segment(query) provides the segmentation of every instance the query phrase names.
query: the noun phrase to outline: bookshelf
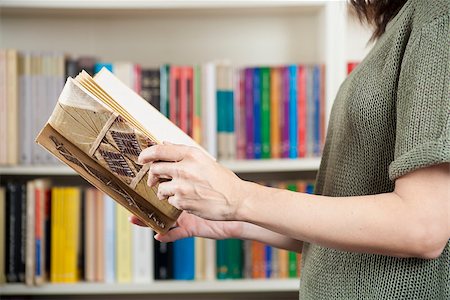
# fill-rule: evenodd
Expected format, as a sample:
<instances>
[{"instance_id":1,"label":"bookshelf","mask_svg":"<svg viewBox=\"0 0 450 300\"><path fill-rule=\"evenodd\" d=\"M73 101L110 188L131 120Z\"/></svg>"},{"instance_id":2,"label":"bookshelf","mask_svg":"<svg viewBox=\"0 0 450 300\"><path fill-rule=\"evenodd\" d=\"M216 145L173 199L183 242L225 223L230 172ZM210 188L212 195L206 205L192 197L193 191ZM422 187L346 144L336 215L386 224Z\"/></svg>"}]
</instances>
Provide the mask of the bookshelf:
<instances>
[{"instance_id":1,"label":"bookshelf","mask_svg":"<svg viewBox=\"0 0 450 300\"><path fill-rule=\"evenodd\" d=\"M175 64L194 64L219 59L228 59L235 65L249 65L325 62L326 117L329 115L335 94L346 75L346 63L350 60L360 60L368 50L365 43L369 36L366 31L348 19L344 1L268 0L223 1L189 0L135 0L131 1L121 0L45 0L1 0L0 5L0 48L13 48L29 50L55 50L77 55L95 55L106 61L131 61L146 66L154 66L169 62ZM228 294L243 293L245 300L258 294L258 299L280 299L280 293L289 298L297 298L299 279L281 280L241 280L185 282L181 281L155 282L148 284L47 284L41 287L28 287L22 284L10 284L0 287L0 295L17 296L99 295L126 294L130 296L149 295L155 299L182 294L203 295L212 295L216 298L226 298ZM277 176L313 173L319 168L320 158L286 159L221 161L223 165L240 174L248 173ZM0 177L21 176L33 177L44 176L55 178L76 175L72 170L64 166L0 166Z\"/></svg>"}]
</instances>

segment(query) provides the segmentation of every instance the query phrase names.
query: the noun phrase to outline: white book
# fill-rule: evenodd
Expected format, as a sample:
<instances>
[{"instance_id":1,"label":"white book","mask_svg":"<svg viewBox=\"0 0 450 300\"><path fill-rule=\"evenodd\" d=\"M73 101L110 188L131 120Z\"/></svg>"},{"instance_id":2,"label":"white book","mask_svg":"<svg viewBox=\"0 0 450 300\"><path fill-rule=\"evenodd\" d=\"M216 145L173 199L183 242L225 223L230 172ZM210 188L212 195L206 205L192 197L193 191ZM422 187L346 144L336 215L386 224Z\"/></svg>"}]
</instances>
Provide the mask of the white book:
<instances>
[{"instance_id":1,"label":"white book","mask_svg":"<svg viewBox=\"0 0 450 300\"><path fill-rule=\"evenodd\" d=\"M117 63L113 63L113 72L115 76L119 79L128 87L134 90L134 83L135 79L134 72L134 66L132 63L126 62L115 62Z\"/></svg>"},{"instance_id":2,"label":"white book","mask_svg":"<svg viewBox=\"0 0 450 300\"><path fill-rule=\"evenodd\" d=\"M216 278L217 271L216 264L216 241L212 239L205 239L205 279L208 280L215 280Z\"/></svg>"},{"instance_id":3,"label":"white book","mask_svg":"<svg viewBox=\"0 0 450 300\"><path fill-rule=\"evenodd\" d=\"M152 230L146 227L142 227L137 225L132 225L132 261L133 283L150 283L153 279L153 238L153 234Z\"/></svg>"},{"instance_id":4,"label":"white book","mask_svg":"<svg viewBox=\"0 0 450 300\"><path fill-rule=\"evenodd\" d=\"M202 106L202 125L203 133L202 131L203 142L203 146L212 156L217 158L218 153L217 146L217 109L216 86L216 68L215 63L211 62L203 65L202 72L202 97L203 101Z\"/></svg>"},{"instance_id":5,"label":"white book","mask_svg":"<svg viewBox=\"0 0 450 300\"><path fill-rule=\"evenodd\" d=\"M116 278L116 272L115 261L116 263L115 248L116 228L115 221L116 211L115 213L116 205L114 200L109 196L105 194L104 197L104 246L104 253L103 257L104 261L104 268L105 283L114 283Z\"/></svg>"}]
</instances>

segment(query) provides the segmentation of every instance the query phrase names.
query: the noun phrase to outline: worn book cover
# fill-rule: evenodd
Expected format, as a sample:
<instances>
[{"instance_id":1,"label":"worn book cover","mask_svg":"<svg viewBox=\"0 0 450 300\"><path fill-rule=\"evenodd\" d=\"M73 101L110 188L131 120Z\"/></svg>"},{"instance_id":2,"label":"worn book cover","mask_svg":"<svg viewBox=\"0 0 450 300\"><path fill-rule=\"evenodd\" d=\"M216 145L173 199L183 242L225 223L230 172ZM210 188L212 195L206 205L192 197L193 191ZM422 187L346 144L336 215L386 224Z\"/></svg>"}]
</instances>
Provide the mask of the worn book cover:
<instances>
[{"instance_id":1,"label":"worn book cover","mask_svg":"<svg viewBox=\"0 0 450 300\"><path fill-rule=\"evenodd\" d=\"M148 175L149 166L137 163L138 156L143 149L164 141L201 148L192 139L106 69L103 69L93 78L84 71L74 79L68 78L57 104L48 122L37 137L37 142L78 173L93 185L107 194L157 232L164 233L173 225L181 212L167 202L159 200L156 195L158 187L150 187L146 184Z\"/></svg>"}]
</instances>

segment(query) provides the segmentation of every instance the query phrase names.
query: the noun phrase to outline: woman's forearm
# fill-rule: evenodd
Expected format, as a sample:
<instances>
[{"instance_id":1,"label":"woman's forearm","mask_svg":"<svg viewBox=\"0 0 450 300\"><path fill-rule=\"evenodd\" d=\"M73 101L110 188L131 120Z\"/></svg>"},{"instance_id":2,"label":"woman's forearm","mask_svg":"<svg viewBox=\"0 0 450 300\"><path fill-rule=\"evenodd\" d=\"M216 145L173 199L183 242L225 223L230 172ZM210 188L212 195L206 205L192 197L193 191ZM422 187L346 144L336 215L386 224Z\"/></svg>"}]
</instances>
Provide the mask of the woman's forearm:
<instances>
[{"instance_id":1,"label":"woman's forearm","mask_svg":"<svg viewBox=\"0 0 450 300\"><path fill-rule=\"evenodd\" d=\"M248 240L252 240L261 242L277 248L283 249L300 253L302 249L302 242L270 230L266 229L262 227L251 223L243 222L242 225L242 231L238 234L240 235L233 237Z\"/></svg>"},{"instance_id":2,"label":"woman's forearm","mask_svg":"<svg viewBox=\"0 0 450 300\"><path fill-rule=\"evenodd\" d=\"M407 201L396 193L389 193L365 196L345 197L328 197L298 193L266 187L247 182L244 187L246 196L237 212L237 219L252 223L295 239L314 243L346 251L374 253L402 257L414 257L432 258L439 254L446 242L445 235L448 231L445 225L445 219L448 219L448 204L441 200L444 204L440 208L427 211L428 201L439 201L435 199L421 199L420 195ZM417 209L417 205L421 200L424 207ZM437 233L441 235L440 240L435 238Z\"/></svg>"}]
</instances>

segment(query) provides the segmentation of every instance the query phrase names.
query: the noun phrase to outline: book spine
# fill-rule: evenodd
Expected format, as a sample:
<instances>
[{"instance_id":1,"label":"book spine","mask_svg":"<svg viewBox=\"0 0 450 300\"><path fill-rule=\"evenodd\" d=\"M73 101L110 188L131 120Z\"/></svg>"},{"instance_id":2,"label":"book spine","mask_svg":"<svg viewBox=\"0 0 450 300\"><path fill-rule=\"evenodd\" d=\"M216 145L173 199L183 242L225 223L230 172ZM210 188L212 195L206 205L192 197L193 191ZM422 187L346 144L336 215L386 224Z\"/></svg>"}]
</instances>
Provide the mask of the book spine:
<instances>
[{"instance_id":1,"label":"book spine","mask_svg":"<svg viewBox=\"0 0 450 300\"><path fill-rule=\"evenodd\" d=\"M7 224L6 226L7 214L6 193L6 191L4 187L0 186L0 220L4 220L5 221L0 221L0 285L4 284L6 281L5 267L6 257L6 242L5 244L7 231L6 230Z\"/></svg>"},{"instance_id":2,"label":"book spine","mask_svg":"<svg viewBox=\"0 0 450 300\"><path fill-rule=\"evenodd\" d=\"M226 143L227 149L226 151L228 159L236 159L236 142L235 119L235 106L233 86L233 70L228 63L225 70L226 70L225 74L226 78L226 113L226 131L227 139Z\"/></svg>"},{"instance_id":3,"label":"book spine","mask_svg":"<svg viewBox=\"0 0 450 300\"><path fill-rule=\"evenodd\" d=\"M18 212L20 212L18 217L20 221L19 224L18 235L19 239L18 248L18 276L19 282L25 283L26 259L26 238L27 224L26 220L27 216L27 190L25 184L20 184L19 188L20 192L20 196L19 201L20 202Z\"/></svg>"},{"instance_id":4,"label":"book spine","mask_svg":"<svg viewBox=\"0 0 450 300\"><path fill-rule=\"evenodd\" d=\"M160 280L164 280L173 279L173 243L163 243L155 240L154 245L154 273L155 279Z\"/></svg>"},{"instance_id":5,"label":"book spine","mask_svg":"<svg viewBox=\"0 0 450 300\"><path fill-rule=\"evenodd\" d=\"M160 111L164 116L169 117L169 113L170 85L169 75L170 73L170 66L168 65L162 65L160 68Z\"/></svg>"},{"instance_id":6,"label":"book spine","mask_svg":"<svg viewBox=\"0 0 450 300\"><path fill-rule=\"evenodd\" d=\"M288 67L289 71L289 147L289 158L298 158L298 115L297 100L298 68L295 64Z\"/></svg>"},{"instance_id":7,"label":"book spine","mask_svg":"<svg viewBox=\"0 0 450 300\"><path fill-rule=\"evenodd\" d=\"M307 113L306 132L306 155L310 157L314 155L313 147L314 143L314 102L313 87L314 89L313 82L313 70L311 66L306 67L306 92L307 96L306 102L307 110L306 115Z\"/></svg>"},{"instance_id":8,"label":"book spine","mask_svg":"<svg viewBox=\"0 0 450 300\"><path fill-rule=\"evenodd\" d=\"M244 264L243 273L244 278L249 279L253 278L253 259L252 257L253 253L252 249L252 245L253 241L246 240L244 242L243 240L244 258Z\"/></svg>"},{"instance_id":9,"label":"book spine","mask_svg":"<svg viewBox=\"0 0 450 300\"><path fill-rule=\"evenodd\" d=\"M117 206L116 211L116 226L117 233L116 246L116 250L117 282L122 283L130 283L132 279L131 250L131 226L128 220L129 213L125 208L121 206Z\"/></svg>"},{"instance_id":10,"label":"book spine","mask_svg":"<svg viewBox=\"0 0 450 300\"><path fill-rule=\"evenodd\" d=\"M320 66L315 65L313 71L313 84L314 118L314 138L313 136L314 143L313 150L314 156L320 156L321 148L321 109L320 105L321 99L320 101L321 96L320 85Z\"/></svg>"},{"instance_id":11,"label":"book spine","mask_svg":"<svg viewBox=\"0 0 450 300\"><path fill-rule=\"evenodd\" d=\"M214 157L218 157L217 144L217 110L216 87L216 68L214 63L208 63L204 65L202 76L202 100L203 104L202 108L203 132L203 138L204 136L203 144L209 153Z\"/></svg>"},{"instance_id":12,"label":"book spine","mask_svg":"<svg viewBox=\"0 0 450 300\"><path fill-rule=\"evenodd\" d=\"M96 236L95 226L96 224L96 209L95 188L88 188L85 192L85 204L84 208L85 210L84 214L85 222L84 234L85 240L84 247L85 245L84 253L85 251L85 264L84 268L85 272L85 280L88 282L95 282L95 263L98 258L96 258L96 249L95 251L97 237Z\"/></svg>"},{"instance_id":13,"label":"book spine","mask_svg":"<svg viewBox=\"0 0 450 300\"><path fill-rule=\"evenodd\" d=\"M281 141L280 118L280 110L281 100L280 102L281 90L280 69L277 67L275 67L270 69L270 135L271 157L274 158L281 158Z\"/></svg>"},{"instance_id":14,"label":"book spine","mask_svg":"<svg viewBox=\"0 0 450 300\"><path fill-rule=\"evenodd\" d=\"M206 267L206 248L205 250L206 243L206 239L200 237L196 237L194 238L195 242L195 273L194 271L196 281L201 281L206 279L206 273L205 275Z\"/></svg>"},{"instance_id":15,"label":"book spine","mask_svg":"<svg viewBox=\"0 0 450 300\"><path fill-rule=\"evenodd\" d=\"M230 239L226 240L227 264L227 278L232 279L239 279L243 278L243 252L242 254L243 248L242 241L237 239Z\"/></svg>"},{"instance_id":16,"label":"book spine","mask_svg":"<svg viewBox=\"0 0 450 300\"><path fill-rule=\"evenodd\" d=\"M26 253L25 268L25 283L28 285L34 285L35 265L35 227L35 220L36 216L35 203L36 203L35 196L34 181L28 181L26 187L26 195L27 199L26 208L26 240L25 249Z\"/></svg>"},{"instance_id":17,"label":"book spine","mask_svg":"<svg viewBox=\"0 0 450 300\"><path fill-rule=\"evenodd\" d=\"M254 129L254 158L259 159L262 157L261 140L262 140L261 133L261 68L255 68L253 75L253 107Z\"/></svg>"},{"instance_id":18,"label":"book spine","mask_svg":"<svg viewBox=\"0 0 450 300\"><path fill-rule=\"evenodd\" d=\"M63 215L65 236L66 240L64 254L61 255L64 262L63 277L63 282L68 283L74 283L79 280L78 273L78 252L80 221L81 194L79 188L65 188L64 207Z\"/></svg>"},{"instance_id":19,"label":"book spine","mask_svg":"<svg viewBox=\"0 0 450 300\"><path fill-rule=\"evenodd\" d=\"M136 283L150 283L152 279L153 268L152 265L153 255L152 232L147 228L141 227L136 225L132 225L132 260L133 282Z\"/></svg>"},{"instance_id":20,"label":"book spine","mask_svg":"<svg viewBox=\"0 0 450 300\"><path fill-rule=\"evenodd\" d=\"M18 261L17 257L19 254L18 247L18 243L17 239L19 238L18 229L19 223L17 211L20 206L20 200L18 197L18 188L17 184L13 183L7 183L6 206L6 210L8 218L8 222L6 222L6 239L7 243L6 251L5 259L6 257L6 278L7 282L11 283L18 282Z\"/></svg>"},{"instance_id":21,"label":"book spine","mask_svg":"<svg viewBox=\"0 0 450 300\"><path fill-rule=\"evenodd\" d=\"M303 66L299 66L298 75L298 128L299 126L298 135L298 145L299 157L306 157L306 126L307 128L306 119L306 88L305 67Z\"/></svg>"},{"instance_id":22,"label":"book spine","mask_svg":"<svg viewBox=\"0 0 450 300\"><path fill-rule=\"evenodd\" d=\"M186 126L188 135L192 137L193 137L193 123L195 115L194 98L194 71L193 67L186 67L185 71L186 73L186 99L187 107L186 105L187 111Z\"/></svg>"},{"instance_id":23,"label":"book spine","mask_svg":"<svg viewBox=\"0 0 450 300\"><path fill-rule=\"evenodd\" d=\"M325 77L326 73L325 64L320 65L320 74L321 72L320 81L320 153L322 153L325 142L326 136L326 106L325 81Z\"/></svg>"},{"instance_id":24,"label":"book spine","mask_svg":"<svg viewBox=\"0 0 450 300\"><path fill-rule=\"evenodd\" d=\"M245 125L246 133L246 158L250 159L254 158L254 122L253 117L254 119L253 100L253 69L247 68L245 71L245 111L246 127Z\"/></svg>"},{"instance_id":25,"label":"book spine","mask_svg":"<svg viewBox=\"0 0 450 300\"><path fill-rule=\"evenodd\" d=\"M271 246L267 245L265 245L264 250L265 255L264 260L265 264L265 278L271 278L273 270L272 269L273 250L273 249Z\"/></svg>"},{"instance_id":26,"label":"book spine","mask_svg":"<svg viewBox=\"0 0 450 300\"><path fill-rule=\"evenodd\" d=\"M206 239L205 242L205 257L206 255L205 262L206 263L205 270L205 279L210 281L216 279L216 272L217 274L216 267L216 241L211 239Z\"/></svg>"},{"instance_id":27,"label":"book spine","mask_svg":"<svg viewBox=\"0 0 450 300\"><path fill-rule=\"evenodd\" d=\"M226 240L217 240L216 243L216 263L217 273L216 278L220 280L227 279L227 272L228 274L227 265L226 244Z\"/></svg>"},{"instance_id":28,"label":"book spine","mask_svg":"<svg viewBox=\"0 0 450 300\"><path fill-rule=\"evenodd\" d=\"M8 124L7 119L7 98L6 85L7 85L6 81L7 77L6 56L6 50L0 48L0 165L3 165L7 164L7 139L8 133L7 128Z\"/></svg>"},{"instance_id":29,"label":"book spine","mask_svg":"<svg viewBox=\"0 0 450 300\"><path fill-rule=\"evenodd\" d=\"M262 158L271 158L270 133L270 113L271 115L270 106L270 69L267 67L263 67L260 69L261 83L261 122Z\"/></svg>"},{"instance_id":30,"label":"book spine","mask_svg":"<svg viewBox=\"0 0 450 300\"><path fill-rule=\"evenodd\" d=\"M103 259L104 257L105 279L105 283L113 283L116 277L115 266L115 259L116 255L115 254L116 249L115 245L116 233L115 227L116 229L115 221L116 217L116 202L110 197L104 194L104 210L105 208L104 217L104 246L105 244Z\"/></svg>"},{"instance_id":31,"label":"book spine","mask_svg":"<svg viewBox=\"0 0 450 300\"><path fill-rule=\"evenodd\" d=\"M199 144L203 144L202 129L202 99L201 80L202 76L201 71L201 67L198 65L196 65L193 70L193 111L192 132L192 136L195 141Z\"/></svg>"},{"instance_id":32,"label":"book spine","mask_svg":"<svg viewBox=\"0 0 450 300\"><path fill-rule=\"evenodd\" d=\"M236 114L236 118L235 123L237 147L236 151L236 157L239 159L245 159L246 155L246 127L245 104L245 69L241 69L236 71L235 89L236 91L235 100Z\"/></svg>"},{"instance_id":33,"label":"book spine","mask_svg":"<svg viewBox=\"0 0 450 300\"><path fill-rule=\"evenodd\" d=\"M50 281L53 283L60 282L60 271L61 265L59 259L60 253L59 249L60 243L62 243L60 231L61 231L61 226L60 209L61 203L60 192L61 188L53 187L51 196L52 200L51 207L51 240L50 274Z\"/></svg>"},{"instance_id":34,"label":"book spine","mask_svg":"<svg viewBox=\"0 0 450 300\"><path fill-rule=\"evenodd\" d=\"M105 220L104 197L102 192L96 189L95 198L95 210L96 214L95 217L95 228L96 244L95 255L96 259L95 264L95 280L98 282L105 282L105 272L104 261L103 257L105 250L105 240L104 236L105 228L104 230Z\"/></svg>"},{"instance_id":35,"label":"book spine","mask_svg":"<svg viewBox=\"0 0 450 300\"><path fill-rule=\"evenodd\" d=\"M195 247L194 238L190 237L175 241L173 244L174 249L173 254L174 280L193 280L195 277Z\"/></svg>"},{"instance_id":36,"label":"book spine","mask_svg":"<svg viewBox=\"0 0 450 300\"><path fill-rule=\"evenodd\" d=\"M19 120L20 136L22 137L20 140L20 164L26 165L31 163L31 149L29 149L29 141L31 138L31 132L30 128L31 116L28 116L28 112L30 103L26 100L29 98L29 88L30 58L28 54L22 53L19 57L19 104L20 109Z\"/></svg>"},{"instance_id":37,"label":"book spine","mask_svg":"<svg viewBox=\"0 0 450 300\"><path fill-rule=\"evenodd\" d=\"M179 94L179 125L182 130L187 134L189 134L188 117L189 119L189 99L188 92L189 94L188 87L188 67L179 67L179 87L180 85Z\"/></svg>"},{"instance_id":38,"label":"book spine","mask_svg":"<svg viewBox=\"0 0 450 300\"><path fill-rule=\"evenodd\" d=\"M133 89L137 94L141 94L142 88L142 69L140 65L138 64L134 64L133 66L132 64L133 72Z\"/></svg>"},{"instance_id":39,"label":"book spine","mask_svg":"<svg viewBox=\"0 0 450 300\"><path fill-rule=\"evenodd\" d=\"M289 101L290 103L289 94L289 71L287 67L283 67L282 72L282 111L282 150L282 158L289 158L289 151L290 147L289 140L289 133L290 123L289 116L290 118L289 107Z\"/></svg>"},{"instance_id":40,"label":"book spine","mask_svg":"<svg viewBox=\"0 0 450 300\"><path fill-rule=\"evenodd\" d=\"M223 160L228 158L227 149L227 105L226 72L225 65L221 63L217 65L216 71L217 77L216 85L217 89L216 95L217 103L217 125L218 147L218 158Z\"/></svg>"},{"instance_id":41,"label":"book spine","mask_svg":"<svg viewBox=\"0 0 450 300\"><path fill-rule=\"evenodd\" d=\"M13 165L17 165L19 161L19 144L18 139L19 135L18 124L18 115L19 111L18 102L18 55L16 50L7 50L6 56L7 75L6 79L7 83L6 89L7 93L7 97L8 105L7 103L8 111L7 115L8 121L8 127L7 158L8 164Z\"/></svg>"}]
</instances>

